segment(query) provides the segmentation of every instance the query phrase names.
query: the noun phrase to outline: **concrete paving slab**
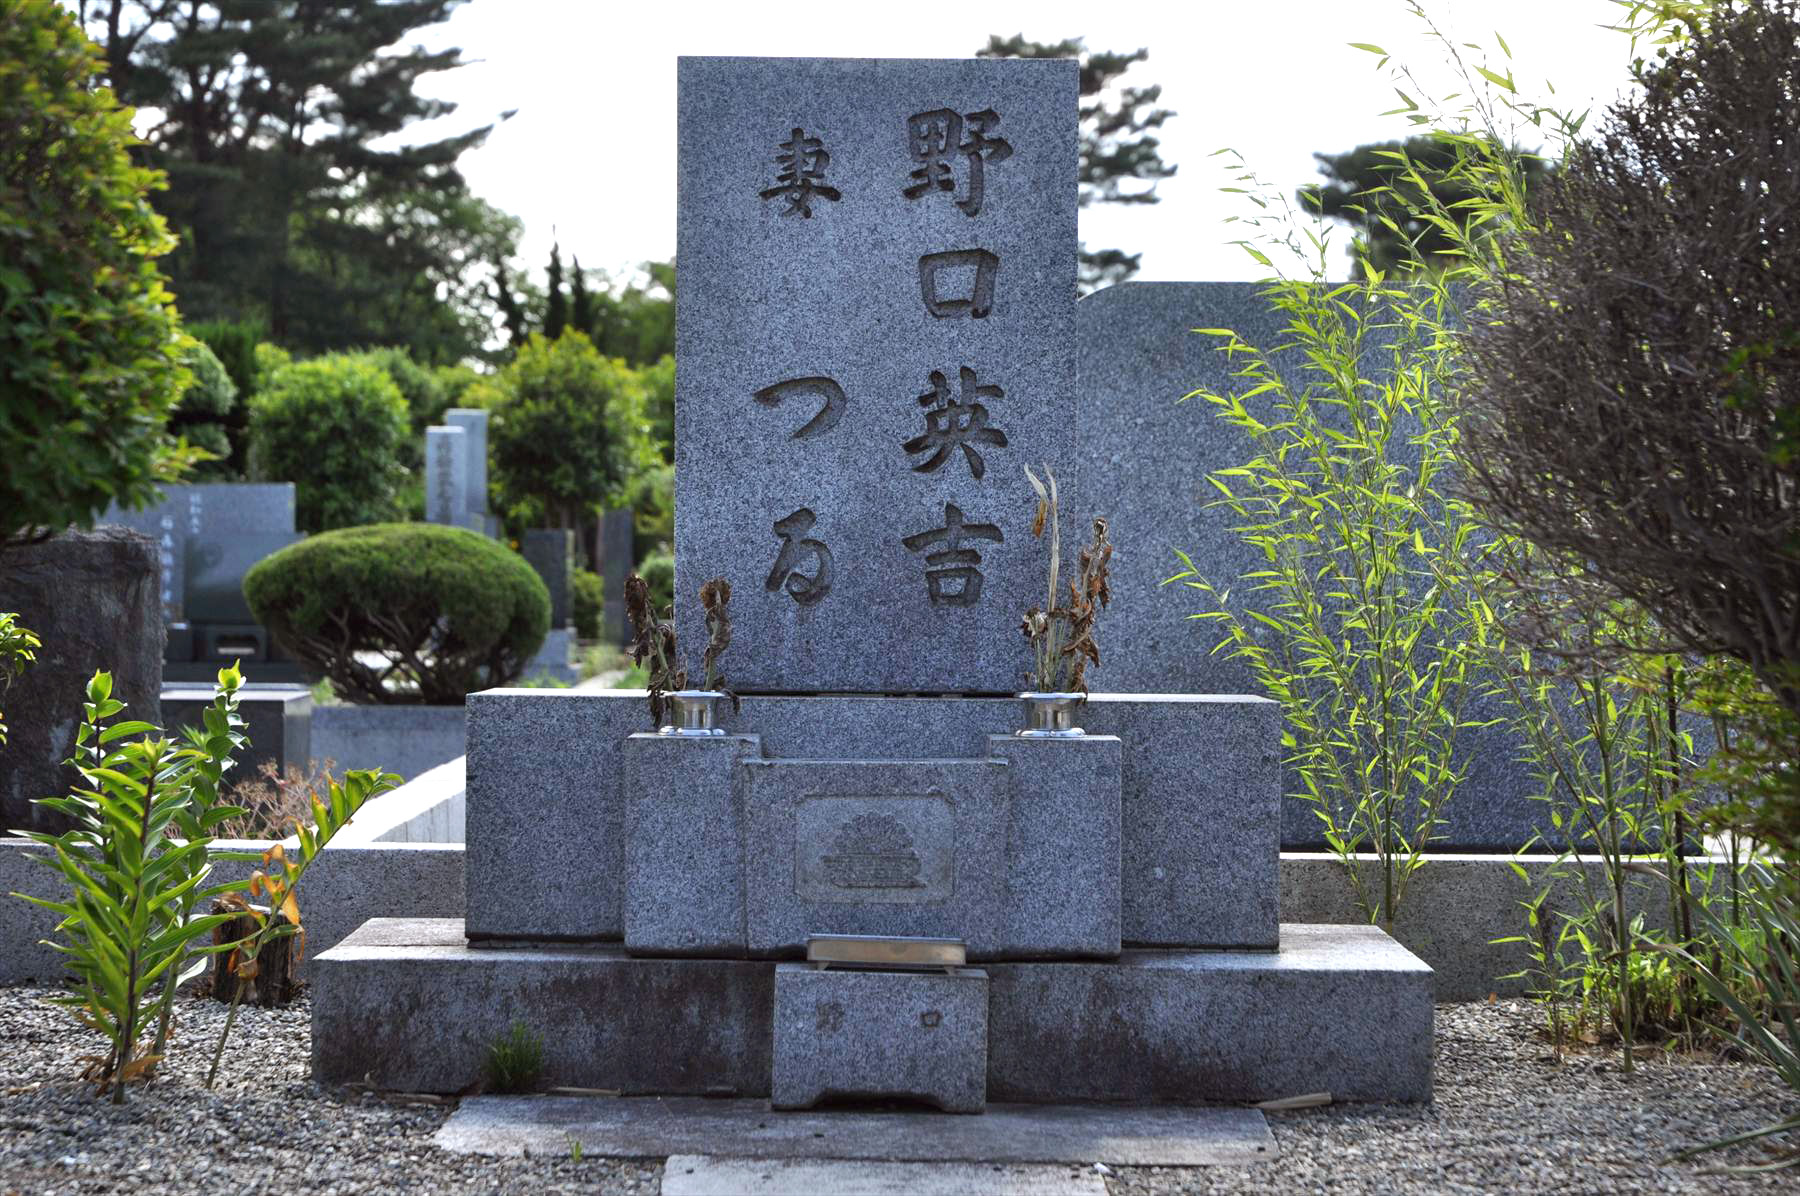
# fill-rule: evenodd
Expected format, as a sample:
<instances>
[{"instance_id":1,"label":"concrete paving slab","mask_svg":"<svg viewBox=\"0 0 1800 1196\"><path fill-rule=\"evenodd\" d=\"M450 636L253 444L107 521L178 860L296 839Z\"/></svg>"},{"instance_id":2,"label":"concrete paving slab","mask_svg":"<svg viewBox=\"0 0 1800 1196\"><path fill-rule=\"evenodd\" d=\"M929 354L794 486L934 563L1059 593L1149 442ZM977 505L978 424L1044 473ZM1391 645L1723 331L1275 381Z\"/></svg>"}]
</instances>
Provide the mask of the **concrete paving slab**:
<instances>
[{"instance_id":1,"label":"concrete paving slab","mask_svg":"<svg viewBox=\"0 0 1800 1196\"><path fill-rule=\"evenodd\" d=\"M840 1196L1106 1196L1105 1180L1090 1165L1014 1166L996 1164L741 1159L679 1154L666 1160L661 1189L662 1196L819 1196L822 1192Z\"/></svg>"},{"instance_id":2,"label":"concrete paving slab","mask_svg":"<svg viewBox=\"0 0 1800 1196\"><path fill-rule=\"evenodd\" d=\"M571 1138L581 1142L585 1154L626 1157L663 1157L688 1154L757 1159L862 1159L900 1162L1065 1163L1146 1166L1240 1165L1274 1159L1278 1148L1259 1110L1217 1106L993 1105L979 1116L953 1116L926 1111L845 1109L799 1113L771 1111L764 1100L640 1097L478 1096L465 1099L434 1137L436 1145L456 1152L501 1155L568 1153Z\"/></svg>"}]
</instances>

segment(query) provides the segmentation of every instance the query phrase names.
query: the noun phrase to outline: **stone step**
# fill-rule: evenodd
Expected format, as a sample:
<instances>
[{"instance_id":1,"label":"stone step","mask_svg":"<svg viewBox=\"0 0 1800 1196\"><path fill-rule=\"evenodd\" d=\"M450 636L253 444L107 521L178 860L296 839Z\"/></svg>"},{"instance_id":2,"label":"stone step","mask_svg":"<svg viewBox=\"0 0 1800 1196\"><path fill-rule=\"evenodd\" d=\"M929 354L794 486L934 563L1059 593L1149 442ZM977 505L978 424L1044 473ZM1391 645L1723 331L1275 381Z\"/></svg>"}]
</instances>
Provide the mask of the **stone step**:
<instances>
[{"instance_id":1,"label":"stone step","mask_svg":"<svg viewBox=\"0 0 1800 1196\"><path fill-rule=\"evenodd\" d=\"M665 1165L660 1196L817 1196L824 1192L837 1196L1108 1196L1103 1175L1090 1167L1004 1166L975 1163L939 1163L830 1160L771 1160L682 1155L669 1157Z\"/></svg>"},{"instance_id":2,"label":"stone step","mask_svg":"<svg viewBox=\"0 0 1800 1196\"><path fill-rule=\"evenodd\" d=\"M1273 1160L1279 1152L1262 1111L1251 1108L1097 1105L994 1105L982 1116L956 1117L913 1110L843 1110L773 1113L762 1100L743 1099L535 1096L466 1097L433 1137L433 1145L455 1152L502 1156L567 1157L578 1141L585 1156L654 1158L701 1154L751 1160L850 1160L1001 1165L1072 1164L1081 1167L1247 1165Z\"/></svg>"},{"instance_id":3,"label":"stone step","mask_svg":"<svg viewBox=\"0 0 1800 1196\"><path fill-rule=\"evenodd\" d=\"M1326 1090L1339 1100L1423 1101L1430 1098L1433 1006L1431 969L1376 927L1286 924L1278 951L1127 951L1114 962L989 962L987 1096L990 1101L1255 1101ZM385 1089L460 1092L479 1081L486 1049L516 1018L543 1039L547 1085L603 1088L633 1093L725 1093L758 1098L771 1093L775 961L632 958L618 944L472 948L460 919L374 919L313 962L312 1003L315 1076L326 1085L368 1079Z\"/></svg>"}]
</instances>

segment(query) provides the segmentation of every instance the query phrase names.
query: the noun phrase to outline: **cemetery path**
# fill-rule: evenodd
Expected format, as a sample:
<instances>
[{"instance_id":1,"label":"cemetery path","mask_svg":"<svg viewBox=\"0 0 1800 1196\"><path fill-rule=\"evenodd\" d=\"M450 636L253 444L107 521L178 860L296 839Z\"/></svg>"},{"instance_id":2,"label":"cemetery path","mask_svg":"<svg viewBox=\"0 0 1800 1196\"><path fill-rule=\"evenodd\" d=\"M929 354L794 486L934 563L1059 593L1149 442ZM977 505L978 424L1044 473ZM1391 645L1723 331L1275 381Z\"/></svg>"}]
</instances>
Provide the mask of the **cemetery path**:
<instances>
[{"instance_id":1,"label":"cemetery path","mask_svg":"<svg viewBox=\"0 0 1800 1196\"><path fill-rule=\"evenodd\" d=\"M182 1002L177 1045L155 1087L133 1090L124 1107L97 1101L73 1077L96 1043L39 989L0 988L0 1196L116 1192L147 1194L289 1189L321 1193L614 1193L656 1196L662 1185L661 1160L536 1155L507 1158L444 1151L431 1143L454 1102L418 1104L360 1093L325 1093L309 1082L310 1013L304 1000L285 1010L241 1009L216 1093L202 1082L225 1008L209 1001ZM1709 1165L1760 1161L1753 1148L1698 1163L1661 1164L1672 1150L1768 1122L1792 1102L1768 1071L1743 1064L1653 1059L1626 1078L1612 1056L1588 1053L1557 1066L1536 1031L1536 1010L1519 1002L1438 1007L1435 1102L1430 1106L1343 1106L1268 1115L1281 1154L1274 1162L1245 1167L1123 1168L1098 1173L1111 1196L1170 1196L1175 1193L1743 1192L1792 1191L1793 1175L1723 1176L1706 1174Z\"/></svg>"}]
</instances>

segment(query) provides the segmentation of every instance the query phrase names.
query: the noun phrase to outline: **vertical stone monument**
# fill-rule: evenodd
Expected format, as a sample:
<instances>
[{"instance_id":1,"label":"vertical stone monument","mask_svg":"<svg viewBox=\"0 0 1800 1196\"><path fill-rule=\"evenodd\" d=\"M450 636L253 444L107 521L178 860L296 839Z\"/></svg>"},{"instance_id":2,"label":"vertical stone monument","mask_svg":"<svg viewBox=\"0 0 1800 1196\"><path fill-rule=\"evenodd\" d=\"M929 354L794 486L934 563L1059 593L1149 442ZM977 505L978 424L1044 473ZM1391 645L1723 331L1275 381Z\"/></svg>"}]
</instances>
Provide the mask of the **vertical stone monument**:
<instances>
[{"instance_id":1,"label":"vertical stone monument","mask_svg":"<svg viewBox=\"0 0 1800 1196\"><path fill-rule=\"evenodd\" d=\"M895 1094L970 1113L989 1101L1245 1101L1325 1090L1342 1100L1424 1100L1430 1095L1431 971L1377 929L1279 924L1280 710L1267 700L1226 695L1090 694L1075 727L1023 735L1024 611L1043 602L1048 547L1034 536L1026 463L1072 471L1077 65L1071 61L858 61L725 59L680 61L677 606L689 666L704 644L694 590L714 575L732 582L735 634L723 665L742 707L720 707L718 727L655 727L643 693L494 689L468 698L466 918L436 922L374 921L317 960L313 984L315 1075L414 1090L457 1091L476 1077L487 1042L523 1015L550 1046L547 1082L621 1090L768 1096L776 1107ZM1086 532L1065 518L1064 560Z\"/></svg>"},{"instance_id":2,"label":"vertical stone monument","mask_svg":"<svg viewBox=\"0 0 1800 1196\"><path fill-rule=\"evenodd\" d=\"M464 527L468 525L469 483L469 437L465 428L446 425L426 428L425 479L425 518L427 522Z\"/></svg>"},{"instance_id":3,"label":"vertical stone monument","mask_svg":"<svg viewBox=\"0 0 1800 1196\"><path fill-rule=\"evenodd\" d=\"M538 651L528 663L522 675L527 678L546 676L558 681L572 682L579 679L579 671L571 664L576 632L572 624L572 591L574 532L567 529L527 529L521 536L520 553L544 582L550 596L551 608L550 626Z\"/></svg>"},{"instance_id":4,"label":"vertical stone monument","mask_svg":"<svg viewBox=\"0 0 1800 1196\"><path fill-rule=\"evenodd\" d=\"M499 535L499 521L488 509L488 432L489 412L478 408L449 408L444 415L444 426L460 428L465 432L464 487L466 520L462 525L492 537Z\"/></svg>"}]
</instances>

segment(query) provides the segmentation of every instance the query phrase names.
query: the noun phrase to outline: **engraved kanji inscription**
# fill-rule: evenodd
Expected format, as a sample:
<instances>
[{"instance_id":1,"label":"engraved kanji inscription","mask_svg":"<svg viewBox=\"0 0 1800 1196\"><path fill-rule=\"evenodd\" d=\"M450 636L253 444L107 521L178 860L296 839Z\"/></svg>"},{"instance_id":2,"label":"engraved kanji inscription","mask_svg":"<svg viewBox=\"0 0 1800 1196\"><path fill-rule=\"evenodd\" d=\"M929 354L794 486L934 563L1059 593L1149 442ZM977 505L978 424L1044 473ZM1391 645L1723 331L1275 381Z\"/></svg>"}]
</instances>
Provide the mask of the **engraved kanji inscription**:
<instances>
[{"instance_id":1,"label":"engraved kanji inscription","mask_svg":"<svg viewBox=\"0 0 1800 1196\"><path fill-rule=\"evenodd\" d=\"M758 390L753 397L760 404L773 407L789 396L815 397L823 402L818 411L792 434L792 439L806 439L826 433L839 422L845 413L847 398L841 386L831 378L823 376L807 376L779 382Z\"/></svg>"},{"instance_id":2,"label":"engraved kanji inscription","mask_svg":"<svg viewBox=\"0 0 1800 1196\"><path fill-rule=\"evenodd\" d=\"M822 857L825 872L834 886L845 889L908 889L925 887L920 877L922 862L914 847L912 836L902 822L886 814L866 813L852 819L834 836L828 853Z\"/></svg>"},{"instance_id":3,"label":"engraved kanji inscription","mask_svg":"<svg viewBox=\"0 0 1800 1196\"><path fill-rule=\"evenodd\" d=\"M962 450L973 478L979 480L984 476L985 464L976 444L1006 447L1009 441L1002 430L989 426L989 412L982 400L1004 398L1004 391L997 385L980 385L975 370L965 366L960 368L956 395L952 395L948 379L940 370L929 374L932 390L918 397L920 404L926 407L926 431L902 444L907 454L931 453L924 461L912 467L914 472L933 473L942 468L956 448Z\"/></svg>"},{"instance_id":4,"label":"engraved kanji inscription","mask_svg":"<svg viewBox=\"0 0 1800 1196\"><path fill-rule=\"evenodd\" d=\"M996 276L1000 261L997 255L983 249L965 249L923 255L919 262L919 280L922 299L931 315L938 318L968 317L978 319L987 317L992 309ZM947 272L968 270L967 295L946 296L940 293L941 276Z\"/></svg>"},{"instance_id":5,"label":"engraved kanji inscription","mask_svg":"<svg viewBox=\"0 0 1800 1196\"><path fill-rule=\"evenodd\" d=\"M785 197L789 204L780 214L810 219L813 215L812 205L815 197L835 202L841 200L841 192L824 183L824 174L831 160L820 138L807 136L802 128L794 127L789 140L778 145L775 159L779 169L776 184L760 192L760 197L764 199Z\"/></svg>"},{"instance_id":6,"label":"engraved kanji inscription","mask_svg":"<svg viewBox=\"0 0 1800 1196\"><path fill-rule=\"evenodd\" d=\"M911 551L918 552L940 543L942 547L926 555L926 580L932 605L972 606L979 598L984 580L979 570L980 558L977 549L961 547L964 540L1004 541L1003 533L995 524L967 523L962 512L955 504L946 502L944 510L945 527L905 537L901 543ZM945 589L951 583L961 583L956 590Z\"/></svg>"},{"instance_id":7,"label":"engraved kanji inscription","mask_svg":"<svg viewBox=\"0 0 1800 1196\"><path fill-rule=\"evenodd\" d=\"M817 520L813 511L802 508L773 524L774 533L783 542L776 562L765 583L766 590L772 593L784 589L802 607L816 604L830 593L833 571L831 551L821 540L805 537ZM809 562L815 570L809 575L800 568Z\"/></svg>"},{"instance_id":8,"label":"engraved kanji inscription","mask_svg":"<svg viewBox=\"0 0 1800 1196\"><path fill-rule=\"evenodd\" d=\"M916 164L902 193L907 199L917 199L934 190L954 193L956 185L952 163L958 154L965 164L967 181L964 196L955 202L970 218L979 214L983 206L986 166L1009 159L1013 151L1007 140L989 135L1001 118L992 108L960 115L951 109L937 109L912 115L906 122L908 147Z\"/></svg>"}]
</instances>

